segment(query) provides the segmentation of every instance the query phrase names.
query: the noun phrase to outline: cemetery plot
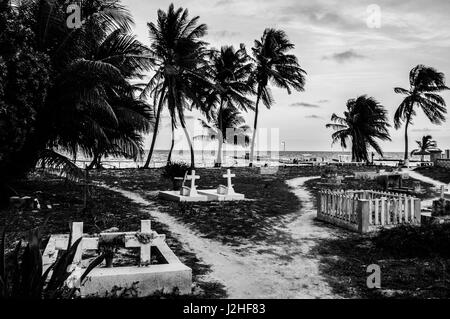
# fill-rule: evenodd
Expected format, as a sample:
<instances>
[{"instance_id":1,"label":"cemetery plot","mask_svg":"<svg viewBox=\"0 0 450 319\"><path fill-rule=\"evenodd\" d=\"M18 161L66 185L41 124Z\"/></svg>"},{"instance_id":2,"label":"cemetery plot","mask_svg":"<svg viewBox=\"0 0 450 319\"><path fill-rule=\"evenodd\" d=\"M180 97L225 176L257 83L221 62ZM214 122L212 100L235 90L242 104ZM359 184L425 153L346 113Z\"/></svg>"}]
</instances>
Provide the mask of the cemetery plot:
<instances>
[{"instance_id":1,"label":"cemetery plot","mask_svg":"<svg viewBox=\"0 0 450 319\"><path fill-rule=\"evenodd\" d=\"M381 228L390 227L402 224L421 224L421 203L420 199L413 197L396 193L392 193L360 190L361 191L320 191L318 197L318 202L317 219L331 223L344 228L362 233L375 231Z\"/></svg>"},{"instance_id":2,"label":"cemetery plot","mask_svg":"<svg viewBox=\"0 0 450 319\"><path fill-rule=\"evenodd\" d=\"M198 190L195 181L200 179L201 176L195 175L195 170L192 170L191 174L186 176L186 179L190 181L190 187L182 186L180 191L160 191L159 194L160 197L171 201L188 202L222 201L229 201L244 200L246 195L237 193L234 190L231 179L237 175L231 173L230 169L228 169L226 174L222 176L227 179L227 186L220 185L215 189Z\"/></svg>"},{"instance_id":3,"label":"cemetery plot","mask_svg":"<svg viewBox=\"0 0 450 319\"><path fill-rule=\"evenodd\" d=\"M192 170L191 174L186 176L186 179L191 182L189 187L183 185L180 191L160 191L159 194L160 197L171 201L186 202L199 202L208 201L207 196L198 193L196 188L195 181L200 179L200 176L196 175L194 170Z\"/></svg>"},{"instance_id":4,"label":"cemetery plot","mask_svg":"<svg viewBox=\"0 0 450 319\"><path fill-rule=\"evenodd\" d=\"M72 263L73 272L66 282L68 286L74 285L79 288L82 297L105 297L117 294L123 297L129 296L142 297L149 296L157 292L170 293L177 289L182 295L191 293L192 277L192 271L177 258L165 242L165 235L161 235L151 230L150 220L142 220L140 232L115 232L103 233L93 236L83 235L83 223L72 223L71 234L52 235L43 254L43 272L45 272L52 263L56 261L59 251L67 249L70 237L72 243L81 238L81 240ZM86 251L98 251L113 250L117 253L121 249L128 248L139 249L138 265L129 265L121 267L114 267L113 261L114 257L112 253L109 259L99 267L92 270L82 283L79 279L89 263L82 257ZM152 256L153 251L156 256Z\"/></svg>"},{"instance_id":5,"label":"cemetery plot","mask_svg":"<svg viewBox=\"0 0 450 319\"><path fill-rule=\"evenodd\" d=\"M215 190L199 190L199 193L208 197L208 200L215 201L213 200L220 201L232 201L241 200L245 199L245 194L240 194L235 192L233 186L231 179L237 175L231 173L230 169L228 169L226 174L222 177L227 179L227 186L221 185Z\"/></svg>"}]
</instances>

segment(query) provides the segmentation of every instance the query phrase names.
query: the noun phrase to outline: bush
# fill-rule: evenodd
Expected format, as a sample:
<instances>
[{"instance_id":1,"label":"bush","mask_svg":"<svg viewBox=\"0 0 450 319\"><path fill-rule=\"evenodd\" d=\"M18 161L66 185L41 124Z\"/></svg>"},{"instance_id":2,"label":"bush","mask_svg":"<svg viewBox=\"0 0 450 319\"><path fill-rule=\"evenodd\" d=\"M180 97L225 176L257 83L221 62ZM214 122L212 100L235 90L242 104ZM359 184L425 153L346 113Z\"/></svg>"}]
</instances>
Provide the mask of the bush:
<instances>
[{"instance_id":1,"label":"bush","mask_svg":"<svg viewBox=\"0 0 450 319\"><path fill-rule=\"evenodd\" d=\"M450 257L450 224L433 224L429 225L416 226L408 225L404 225L391 229L383 229L374 239L375 244L380 248L381 248L397 257Z\"/></svg>"},{"instance_id":2,"label":"bush","mask_svg":"<svg viewBox=\"0 0 450 319\"><path fill-rule=\"evenodd\" d=\"M163 177L173 180L176 177L184 177L185 173L189 170L190 166L188 164L181 162L171 162L164 167L163 173Z\"/></svg>"}]
</instances>

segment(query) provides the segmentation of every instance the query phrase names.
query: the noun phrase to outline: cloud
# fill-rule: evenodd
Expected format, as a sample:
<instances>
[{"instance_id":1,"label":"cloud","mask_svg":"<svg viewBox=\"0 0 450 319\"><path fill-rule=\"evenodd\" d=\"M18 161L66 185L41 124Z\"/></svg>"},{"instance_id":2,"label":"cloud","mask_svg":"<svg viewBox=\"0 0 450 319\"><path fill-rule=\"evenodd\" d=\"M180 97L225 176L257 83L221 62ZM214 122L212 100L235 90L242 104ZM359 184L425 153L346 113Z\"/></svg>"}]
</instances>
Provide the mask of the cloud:
<instances>
[{"instance_id":1,"label":"cloud","mask_svg":"<svg viewBox=\"0 0 450 319\"><path fill-rule=\"evenodd\" d=\"M234 37L240 34L241 33L237 32L226 30L221 30L219 31L210 32L212 36L221 38L226 37Z\"/></svg>"},{"instance_id":2,"label":"cloud","mask_svg":"<svg viewBox=\"0 0 450 319\"><path fill-rule=\"evenodd\" d=\"M309 115L305 116L305 118L314 119L322 119L324 118L318 115L316 115L312 114L314 115Z\"/></svg>"},{"instance_id":3,"label":"cloud","mask_svg":"<svg viewBox=\"0 0 450 319\"><path fill-rule=\"evenodd\" d=\"M297 103L293 103L288 106L294 107L298 107L313 108L319 108L320 106L321 105L311 103L301 102L295 102Z\"/></svg>"},{"instance_id":4,"label":"cloud","mask_svg":"<svg viewBox=\"0 0 450 319\"><path fill-rule=\"evenodd\" d=\"M335 53L331 55L327 56L323 56L322 60L333 60L337 62L338 63L342 63L349 62L353 60L365 59L367 57L366 56L356 53L353 49L345 51L339 53Z\"/></svg>"}]
</instances>

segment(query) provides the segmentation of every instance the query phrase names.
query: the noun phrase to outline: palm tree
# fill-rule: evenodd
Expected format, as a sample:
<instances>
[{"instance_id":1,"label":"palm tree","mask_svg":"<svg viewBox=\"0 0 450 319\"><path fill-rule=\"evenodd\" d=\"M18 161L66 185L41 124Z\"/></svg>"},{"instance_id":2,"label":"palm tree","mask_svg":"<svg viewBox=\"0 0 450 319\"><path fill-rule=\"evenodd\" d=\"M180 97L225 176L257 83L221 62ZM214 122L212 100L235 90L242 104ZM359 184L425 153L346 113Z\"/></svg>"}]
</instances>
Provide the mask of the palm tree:
<instances>
[{"instance_id":1,"label":"palm tree","mask_svg":"<svg viewBox=\"0 0 450 319\"><path fill-rule=\"evenodd\" d=\"M428 153L429 153L429 151L437 147L437 142L433 139L431 135L424 135L420 141L416 141L416 142L418 146L418 149L412 150L411 155L421 154L421 160L423 163L424 159L424 155Z\"/></svg>"},{"instance_id":2,"label":"palm tree","mask_svg":"<svg viewBox=\"0 0 450 319\"><path fill-rule=\"evenodd\" d=\"M404 121L405 125L405 149L404 158L406 163L409 157L408 146L408 128L411 123L412 119L416 114L415 106L419 107L425 114L431 123L439 125L445 121L445 114L447 113L446 104L443 98L436 93L449 89L445 84L445 75L433 68L422 65L418 65L410 71L409 79L410 85L409 90L398 87L394 89L395 93L406 95L406 96L398 108L394 116L395 129L399 129Z\"/></svg>"},{"instance_id":3,"label":"palm tree","mask_svg":"<svg viewBox=\"0 0 450 319\"><path fill-rule=\"evenodd\" d=\"M134 157L137 145L140 139L139 134L148 130L151 124L149 114L151 108L145 103L136 98L130 81L141 76L152 64L152 60L148 57L147 48L138 41L129 33L132 23L131 15L117 0L81 1L84 23L81 28L72 30L66 27L66 5L65 1L40 0L31 0L18 3L11 12L15 19L20 19L22 27L32 39L28 45L11 49L18 51L11 56L20 56L25 50L41 60L48 71L48 77L41 91L45 92L45 99L41 102L32 105L34 113L33 120L27 124L32 128L24 139L23 146L12 155L13 169L20 171L34 168L39 159L74 172L77 168L69 159L57 153L59 149L73 153L79 150L95 157L94 153L110 152L114 145L114 151Z\"/></svg>"},{"instance_id":4,"label":"palm tree","mask_svg":"<svg viewBox=\"0 0 450 319\"><path fill-rule=\"evenodd\" d=\"M195 139L209 139L211 135L218 139L219 145L225 143L230 142L234 144L243 146L247 146L249 137L244 133L251 128L245 124L245 120L237 109L228 107L221 110L221 117L218 116L218 111L215 111L212 115L210 122L202 120L200 121L203 127L207 129L208 134L200 135L195 137ZM236 141L233 137L233 141L227 140L227 136L220 131L224 128L233 128L235 132L234 136L238 138ZM219 151L223 150L219 146Z\"/></svg>"},{"instance_id":5,"label":"palm tree","mask_svg":"<svg viewBox=\"0 0 450 319\"><path fill-rule=\"evenodd\" d=\"M372 97L361 96L357 98L348 100L347 105L347 110L342 118L334 113L331 118L332 123L326 125L327 128L333 128L335 131L332 135L333 144L339 141L345 150L349 139L352 146L352 162L369 161L368 148L372 147L378 154L383 155L382 149L376 140L390 140L390 136L388 130L389 125L387 117L387 112L383 106Z\"/></svg>"},{"instance_id":6,"label":"palm tree","mask_svg":"<svg viewBox=\"0 0 450 319\"><path fill-rule=\"evenodd\" d=\"M270 108L274 101L271 91L269 87L269 82L271 82L276 86L287 90L289 95L292 89L299 91L304 91L305 78L306 72L301 68L295 55L287 54L290 50L294 49L294 45L288 39L284 31L267 28L264 32L260 41L256 40L253 49L253 54L256 66L251 79L256 87L256 100L254 126L250 158L250 166L253 166L256 133L258 121L259 104L261 100L267 108Z\"/></svg>"},{"instance_id":7,"label":"palm tree","mask_svg":"<svg viewBox=\"0 0 450 319\"><path fill-rule=\"evenodd\" d=\"M249 109L254 110L253 103L247 96L252 93L252 88L249 82L249 77L252 70L252 64L243 44L241 44L240 49L236 51L233 46L223 46L220 51L212 50L210 56L211 65L210 70L210 77L213 84L207 99L208 111L216 113L212 117L216 125L218 138L218 151L215 166L219 168L222 164L222 148L226 133L226 128L233 128L242 123L243 118L239 115L239 110L247 111Z\"/></svg>"},{"instance_id":8,"label":"palm tree","mask_svg":"<svg viewBox=\"0 0 450 319\"><path fill-rule=\"evenodd\" d=\"M207 28L205 24L198 24L199 16L188 19L188 10L181 8L175 9L172 3L166 12L159 10L156 24L148 23L149 32L151 40L150 52L155 64L155 72L143 92L142 96L150 94L157 105L156 119L151 146L144 168L148 168L154 150L161 113L164 105L166 103L175 129L178 120L184 131L191 150L191 167L195 166L193 146L186 125L184 115L185 109L192 109L193 105L199 108L202 102L196 90L199 82L207 84L207 79L205 75L206 65L206 52L205 47L206 43L200 40L206 33Z\"/></svg>"}]
</instances>

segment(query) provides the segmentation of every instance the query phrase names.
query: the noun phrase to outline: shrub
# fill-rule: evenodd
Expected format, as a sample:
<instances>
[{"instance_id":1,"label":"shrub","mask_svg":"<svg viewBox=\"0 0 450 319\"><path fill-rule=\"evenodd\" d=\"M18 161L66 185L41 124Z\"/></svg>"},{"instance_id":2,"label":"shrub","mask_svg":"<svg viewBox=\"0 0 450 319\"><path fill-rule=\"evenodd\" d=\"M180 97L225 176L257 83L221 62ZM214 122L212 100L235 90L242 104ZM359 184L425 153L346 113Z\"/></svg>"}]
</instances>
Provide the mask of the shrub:
<instances>
[{"instance_id":1,"label":"shrub","mask_svg":"<svg viewBox=\"0 0 450 319\"><path fill-rule=\"evenodd\" d=\"M46 271L42 274L42 255L40 250L41 238L41 229L37 228L30 231L28 242L24 249L22 249L22 240L17 244L10 259L10 268L6 264L5 241L6 227L1 231L0 252L0 299L9 298L57 299L66 299L74 297L77 287L67 287L66 281L72 273L71 266L78 246L81 241L81 238L71 245L69 239L69 246ZM94 259L79 279L81 284L91 270L100 264L106 257L102 254ZM48 278L51 270L53 274Z\"/></svg>"},{"instance_id":2,"label":"shrub","mask_svg":"<svg viewBox=\"0 0 450 319\"><path fill-rule=\"evenodd\" d=\"M409 225L404 225L391 229L383 229L374 239L375 244L386 251L397 257L450 257L450 224L432 224L430 225L415 226Z\"/></svg>"},{"instance_id":3,"label":"shrub","mask_svg":"<svg viewBox=\"0 0 450 319\"><path fill-rule=\"evenodd\" d=\"M189 170L190 166L187 164L183 162L172 162L167 164L164 168L163 173L163 177L173 180L176 177L184 177L185 173Z\"/></svg>"}]
</instances>

